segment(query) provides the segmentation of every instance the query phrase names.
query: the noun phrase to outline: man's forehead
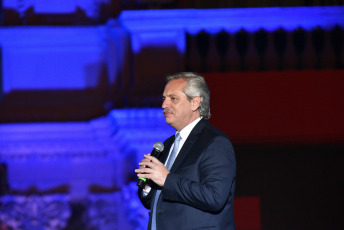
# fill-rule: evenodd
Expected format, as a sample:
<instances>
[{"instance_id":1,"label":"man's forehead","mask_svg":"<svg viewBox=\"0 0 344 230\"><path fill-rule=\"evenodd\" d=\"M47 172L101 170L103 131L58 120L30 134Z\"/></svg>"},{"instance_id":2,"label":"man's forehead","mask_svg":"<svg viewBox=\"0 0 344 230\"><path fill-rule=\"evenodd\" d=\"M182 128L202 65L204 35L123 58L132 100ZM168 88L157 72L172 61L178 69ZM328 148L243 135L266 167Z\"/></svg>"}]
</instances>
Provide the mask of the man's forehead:
<instances>
[{"instance_id":1,"label":"man's forehead","mask_svg":"<svg viewBox=\"0 0 344 230\"><path fill-rule=\"evenodd\" d=\"M164 97L179 96L185 95L185 93L183 91L177 90L175 91L168 92L164 91L163 95Z\"/></svg>"}]
</instances>

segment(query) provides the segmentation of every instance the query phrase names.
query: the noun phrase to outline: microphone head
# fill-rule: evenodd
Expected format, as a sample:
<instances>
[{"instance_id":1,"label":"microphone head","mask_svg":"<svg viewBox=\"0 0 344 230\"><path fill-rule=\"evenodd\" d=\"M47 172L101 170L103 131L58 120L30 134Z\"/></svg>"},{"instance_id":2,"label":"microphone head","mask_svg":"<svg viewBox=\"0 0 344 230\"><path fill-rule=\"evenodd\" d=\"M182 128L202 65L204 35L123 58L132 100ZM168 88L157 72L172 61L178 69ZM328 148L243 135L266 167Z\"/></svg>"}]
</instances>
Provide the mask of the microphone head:
<instances>
[{"instance_id":1,"label":"microphone head","mask_svg":"<svg viewBox=\"0 0 344 230\"><path fill-rule=\"evenodd\" d=\"M163 143L159 142L156 142L153 146L153 148L160 152L162 152L164 150L164 146Z\"/></svg>"}]
</instances>

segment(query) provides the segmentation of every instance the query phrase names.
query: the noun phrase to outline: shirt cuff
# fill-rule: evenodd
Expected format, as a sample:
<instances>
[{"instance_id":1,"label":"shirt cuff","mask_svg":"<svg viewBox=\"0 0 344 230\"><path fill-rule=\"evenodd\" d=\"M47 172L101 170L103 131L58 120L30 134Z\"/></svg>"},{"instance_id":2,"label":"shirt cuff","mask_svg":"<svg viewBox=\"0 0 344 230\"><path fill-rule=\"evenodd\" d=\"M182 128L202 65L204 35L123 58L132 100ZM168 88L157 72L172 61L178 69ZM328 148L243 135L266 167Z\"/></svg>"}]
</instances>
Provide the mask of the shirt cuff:
<instances>
[{"instance_id":1,"label":"shirt cuff","mask_svg":"<svg viewBox=\"0 0 344 230\"><path fill-rule=\"evenodd\" d=\"M151 189L151 187L147 186L147 189L143 189L142 192L142 196L145 197L148 195Z\"/></svg>"}]
</instances>

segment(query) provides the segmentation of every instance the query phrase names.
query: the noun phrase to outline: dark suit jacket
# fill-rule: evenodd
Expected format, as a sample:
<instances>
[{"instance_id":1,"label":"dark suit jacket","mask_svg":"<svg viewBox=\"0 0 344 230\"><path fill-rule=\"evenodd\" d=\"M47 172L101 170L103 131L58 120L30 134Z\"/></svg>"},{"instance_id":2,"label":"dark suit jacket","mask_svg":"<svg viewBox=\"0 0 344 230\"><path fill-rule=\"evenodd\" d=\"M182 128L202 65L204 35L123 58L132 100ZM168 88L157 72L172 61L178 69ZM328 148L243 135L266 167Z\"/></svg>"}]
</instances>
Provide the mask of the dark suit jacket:
<instances>
[{"instance_id":1,"label":"dark suit jacket","mask_svg":"<svg viewBox=\"0 0 344 230\"><path fill-rule=\"evenodd\" d=\"M185 142L176 159L164 184L157 206L157 230L175 230L204 229L231 230L235 229L233 211L233 200L235 187L236 167L236 162L233 148L231 142L224 133L214 127L207 121L202 119L194 128ZM146 197L142 197L142 188L138 192L141 201L146 208L150 209L152 206L156 190L154 187ZM174 135L164 142L165 147L160 160L164 163L174 141ZM148 230L150 229L151 221L151 216L150 214Z\"/></svg>"}]
</instances>

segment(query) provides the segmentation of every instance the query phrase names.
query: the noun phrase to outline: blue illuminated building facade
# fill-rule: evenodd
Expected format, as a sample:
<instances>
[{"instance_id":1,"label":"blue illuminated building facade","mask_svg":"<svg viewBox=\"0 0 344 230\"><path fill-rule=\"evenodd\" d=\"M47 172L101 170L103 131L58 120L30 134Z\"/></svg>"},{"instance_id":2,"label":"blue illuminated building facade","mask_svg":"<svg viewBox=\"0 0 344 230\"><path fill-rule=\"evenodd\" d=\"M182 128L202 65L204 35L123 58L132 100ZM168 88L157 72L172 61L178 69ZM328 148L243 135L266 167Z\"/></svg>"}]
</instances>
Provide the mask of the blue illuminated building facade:
<instances>
[{"instance_id":1,"label":"blue illuminated building facade","mask_svg":"<svg viewBox=\"0 0 344 230\"><path fill-rule=\"evenodd\" d=\"M96 25L52 25L0 26L1 65L0 116L0 156L1 170L0 225L14 230L97 229L101 230L114 229L147 229L148 211L142 206L137 197L136 177L134 171L143 155L150 152L155 141L163 141L176 131L166 124L160 106L164 81L163 76L169 73L188 70L206 73L222 72L277 71L320 69L342 69L344 61L343 46L344 6L314 6L310 7L280 7L209 9L124 10L117 17ZM34 12L59 14L59 10L72 13L76 6L67 0L62 4L47 5L35 3ZM18 15L25 14L34 1L9 1L3 1L3 6L9 9L18 8L17 4L22 3ZM87 18L101 17L95 8L90 7L92 1L78 1ZM259 222L259 226L245 229L270 229ZM282 49L277 45L283 43Z\"/></svg>"}]
</instances>

